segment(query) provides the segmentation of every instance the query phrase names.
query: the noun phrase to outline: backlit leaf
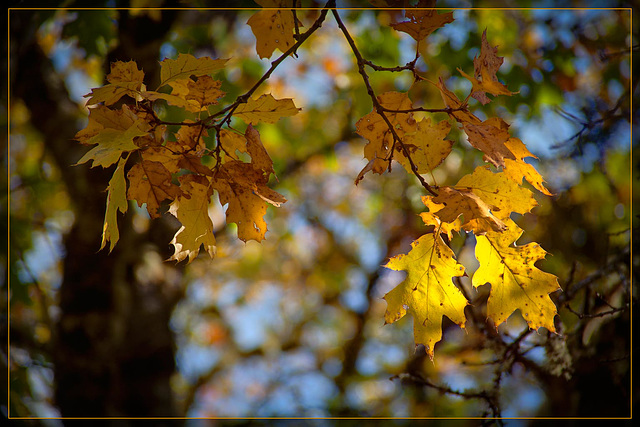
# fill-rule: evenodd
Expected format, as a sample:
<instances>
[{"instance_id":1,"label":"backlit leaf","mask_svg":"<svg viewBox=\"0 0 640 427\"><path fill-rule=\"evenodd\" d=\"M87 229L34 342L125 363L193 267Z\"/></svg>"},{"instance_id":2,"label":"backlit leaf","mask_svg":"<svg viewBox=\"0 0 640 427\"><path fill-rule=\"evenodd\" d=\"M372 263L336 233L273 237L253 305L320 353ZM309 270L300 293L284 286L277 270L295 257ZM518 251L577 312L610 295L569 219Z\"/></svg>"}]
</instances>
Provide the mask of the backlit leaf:
<instances>
[{"instance_id":1,"label":"backlit leaf","mask_svg":"<svg viewBox=\"0 0 640 427\"><path fill-rule=\"evenodd\" d=\"M255 13L247 22L256 38L256 50L260 58L270 58L274 51L277 49L284 53L295 44L294 32L295 24L293 13L291 11L291 4L285 0L260 0L256 2L268 9L264 9Z\"/></svg>"},{"instance_id":2,"label":"backlit leaf","mask_svg":"<svg viewBox=\"0 0 640 427\"><path fill-rule=\"evenodd\" d=\"M453 284L453 277L464 275L464 267L456 262L453 252L440 238L434 239L433 234L426 234L412 243L412 248L408 253L391 258L385 267L396 271L407 270L407 278L384 297L388 305L385 314L385 323L392 323L400 319L409 311L414 320L414 337L416 344L424 344L428 354L433 360L435 344L442 339L442 317L446 316L455 323L464 328L465 321L464 308L468 303L461 291Z\"/></svg>"},{"instance_id":3,"label":"backlit leaf","mask_svg":"<svg viewBox=\"0 0 640 427\"><path fill-rule=\"evenodd\" d=\"M121 157L112 177L109 182L107 198L107 202L103 229L102 240L100 249L103 249L108 241L110 242L109 252L112 251L119 239L119 233L117 221L117 212L127 213L128 203L126 196L126 182L124 172L124 166L127 160Z\"/></svg>"},{"instance_id":4,"label":"backlit leaf","mask_svg":"<svg viewBox=\"0 0 640 427\"><path fill-rule=\"evenodd\" d=\"M508 219L504 221L508 225L508 230L500 233L490 232L483 236L477 236L475 253L480 265L473 276L472 283L475 288L490 282L491 290L487 305L487 316L492 319L496 327L505 321L515 310L519 310L531 329L543 327L555 333L554 318L558 311L549 294L560 289L556 276L542 271L533 264L544 258L546 253L538 243L531 243L521 246L514 245L523 232L512 220Z\"/></svg>"},{"instance_id":5,"label":"backlit leaf","mask_svg":"<svg viewBox=\"0 0 640 427\"><path fill-rule=\"evenodd\" d=\"M391 149L393 145L393 136L387 122L375 109L360 119L356 124L357 133L369 141L364 149L364 155L372 164L366 168L376 173L381 175L388 167L391 154ZM416 122L412 113L404 113L384 112L385 115L393 127L397 135L401 138L407 133L415 132L417 128ZM406 110L412 108L412 103L407 94L399 92L386 92L377 97L378 102L385 108L393 110Z\"/></svg>"},{"instance_id":6,"label":"backlit leaf","mask_svg":"<svg viewBox=\"0 0 640 427\"><path fill-rule=\"evenodd\" d=\"M245 103L238 106L233 115L240 118L248 124L254 125L258 123L276 123L280 118L295 115L301 110L295 106L292 99L288 98L284 99L276 99L270 94L265 94L256 99L250 99Z\"/></svg>"},{"instance_id":7,"label":"backlit leaf","mask_svg":"<svg viewBox=\"0 0 640 427\"><path fill-rule=\"evenodd\" d=\"M223 68L229 59L213 59L208 57L196 58L189 54L184 54L180 53L176 59L164 59L161 63L161 87L175 80L188 78L193 75L200 76L209 75Z\"/></svg>"},{"instance_id":8,"label":"backlit leaf","mask_svg":"<svg viewBox=\"0 0 640 427\"><path fill-rule=\"evenodd\" d=\"M213 224L208 212L210 199L212 195L213 189L209 181L204 177L196 175L185 175L180 178L182 192L170 205L169 212L177 218L182 225L173 238L171 243L174 247L174 254L168 259L179 261L188 259L188 263L192 262L197 256L202 245L211 258L215 258L216 250L216 242L213 230Z\"/></svg>"}]
</instances>

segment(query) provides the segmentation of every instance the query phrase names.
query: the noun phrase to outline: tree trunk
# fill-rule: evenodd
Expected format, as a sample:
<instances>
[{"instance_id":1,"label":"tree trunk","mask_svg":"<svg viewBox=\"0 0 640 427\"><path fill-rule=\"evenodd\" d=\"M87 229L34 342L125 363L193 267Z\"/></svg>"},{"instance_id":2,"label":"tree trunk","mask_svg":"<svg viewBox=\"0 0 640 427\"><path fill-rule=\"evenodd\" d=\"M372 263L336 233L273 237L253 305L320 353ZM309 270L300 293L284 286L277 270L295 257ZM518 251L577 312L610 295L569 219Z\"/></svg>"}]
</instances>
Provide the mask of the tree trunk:
<instances>
[{"instance_id":1,"label":"tree trunk","mask_svg":"<svg viewBox=\"0 0 640 427\"><path fill-rule=\"evenodd\" d=\"M169 383L175 371L174 353L175 343L168 323L174 307L181 296L180 271L169 265L161 264L161 268L170 271L150 276L140 273L140 268L155 260L167 258L166 249L157 255L156 249L141 250L142 242L170 240L171 235L166 224L157 220L143 236L135 232L128 216L120 219L121 242L110 255L106 249L99 252L106 200L105 190L112 170L92 169L87 165L73 166L86 149L72 140L78 129L78 110L48 58L35 40L37 11L13 11L11 15L11 96L23 100L30 112L33 124L42 135L46 150L57 165L74 205L75 222L65 241L64 275L59 294L60 313L54 337L53 356L55 379L55 402L64 417L131 417L180 416ZM138 57L157 58L160 43L169 27L170 21L146 31L154 34L142 44L131 43L115 52L115 56L130 54L127 60ZM128 28L135 27L131 17L127 19ZM140 55L134 55L131 49L140 49Z\"/></svg>"}]
</instances>

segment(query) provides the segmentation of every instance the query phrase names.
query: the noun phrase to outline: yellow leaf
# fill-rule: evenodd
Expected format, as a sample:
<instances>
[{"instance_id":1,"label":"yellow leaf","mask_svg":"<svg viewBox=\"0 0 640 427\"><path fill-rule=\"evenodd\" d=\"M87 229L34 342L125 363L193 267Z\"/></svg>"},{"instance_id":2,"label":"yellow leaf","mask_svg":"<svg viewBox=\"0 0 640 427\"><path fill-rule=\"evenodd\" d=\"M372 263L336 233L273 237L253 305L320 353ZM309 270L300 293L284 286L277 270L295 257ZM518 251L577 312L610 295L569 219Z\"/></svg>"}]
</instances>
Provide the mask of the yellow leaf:
<instances>
[{"instance_id":1,"label":"yellow leaf","mask_svg":"<svg viewBox=\"0 0 640 427\"><path fill-rule=\"evenodd\" d=\"M414 163L417 167L418 173L429 173L439 165L450 154L453 142L445 139L451 128L450 122L444 120L432 125L430 118L426 118L417 123L417 129L415 133L411 134L406 134L403 140L404 145ZM400 150L394 157L408 172L412 172L410 164L403 152Z\"/></svg>"},{"instance_id":2,"label":"yellow leaf","mask_svg":"<svg viewBox=\"0 0 640 427\"><path fill-rule=\"evenodd\" d=\"M229 59L213 59L208 57L196 58L189 54L179 54L177 59L164 59L161 63L161 84L158 86L161 87L175 80L188 78L193 75L198 77L211 74L223 68Z\"/></svg>"},{"instance_id":3,"label":"yellow leaf","mask_svg":"<svg viewBox=\"0 0 640 427\"><path fill-rule=\"evenodd\" d=\"M235 160L239 159L236 151L243 153L247 153L247 141L246 137L238 133L231 131L227 129L222 129L219 136L221 145L223 150L229 158Z\"/></svg>"},{"instance_id":4,"label":"yellow leaf","mask_svg":"<svg viewBox=\"0 0 640 427\"><path fill-rule=\"evenodd\" d=\"M388 125L382 116L375 109L360 119L356 124L357 133L369 141L364 149L364 156L372 163L364 168L381 175L387 169L393 143L393 136ZM400 138L401 138L407 133L415 132L417 128L415 120L412 113L400 113L386 112L385 115L392 125ZM399 92L386 92L377 97L378 102L384 107L393 110L406 110L412 108L412 103L407 94Z\"/></svg>"},{"instance_id":5,"label":"yellow leaf","mask_svg":"<svg viewBox=\"0 0 640 427\"><path fill-rule=\"evenodd\" d=\"M135 144L134 139L138 137L142 137L147 135L147 131L140 128L148 126L143 120L138 120L125 129L104 128L85 142L88 144L97 144L79 160L77 164L82 164L92 159L92 167L98 166L107 167L118 161L123 153L137 150L139 147Z\"/></svg>"},{"instance_id":6,"label":"yellow leaf","mask_svg":"<svg viewBox=\"0 0 640 427\"><path fill-rule=\"evenodd\" d=\"M211 258L215 258L216 250L216 243L213 231L213 224L208 212L209 204L213 189L209 181L204 177L196 175L183 175L180 180L183 193L172 202L168 211L177 218L182 225L173 238L171 243L174 247L174 253L169 259L179 262L188 258L188 263L192 262L197 256L202 245Z\"/></svg>"},{"instance_id":7,"label":"yellow leaf","mask_svg":"<svg viewBox=\"0 0 640 427\"><path fill-rule=\"evenodd\" d=\"M509 217L512 212L523 214L531 211L537 204L531 191L523 187L506 177L504 173L493 173L488 166L480 166L475 169L473 173L463 176L456 185L455 188L461 190L465 189L470 190L489 206L492 214L497 218L505 222Z\"/></svg>"},{"instance_id":8,"label":"yellow leaf","mask_svg":"<svg viewBox=\"0 0 640 427\"><path fill-rule=\"evenodd\" d=\"M205 152L206 148L204 137L208 136L208 130L203 126L199 124L198 125L192 126L183 125L175 135L176 137L176 141L168 141L166 146L176 153L185 153L190 152L193 154L201 155ZM185 123L189 123L189 121L185 121Z\"/></svg>"},{"instance_id":9,"label":"yellow leaf","mask_svg":"<svg viewBox=\"0 0 640 427\"><path fill-rule=\"evenodd\" d=\"M423 204L430 210L427 212L422 212L420 215L426 226L435 226L435 231L447 235L450 241L453 237L453 233L461 230L462 226L462 222L458 216L453 222L445 222L433 213L445 208L445 205L436 203L433 200L433 196L423 196L422 199Z\"/></svg>"},{"instance_id":10,"label":"yellow leaf","mask_svg":"<svg viewBox=\"0 0 640 427\"><path fill-rule=\"evenodd\" d=\"M151 101L160 100L164 100L170 105L183 108L188 111L192 112L196 112L200 111L200 107L198 106L197 102L192 100L188 100L181 96L159 92L151 91L145 91L141 92L141 98L147 99Z\"/></svg>"},{"instance_id":11,"label":"yellow leaf","mask_svg":"<svg viewBox=\"0 0 640 427\"><path fill-rule=\"evenodd\" d=\"M505 159L504 174L509 178L521 185L523 178L527 180L532 186L544 194L549 196L554 195L544 185L544 180L538 171L532 165L525 162L523 158L530 157L537 157L530 153L522 141L516 138L510 138L505 144L509 150L513 153L516 158L515 160Z\"/></svg>"},{"instance_id":12,"label":"yellow leaf","mask_svg":"<svg viewBox=\"0 0 640 427\"><path fill-rule=\"evenodd\" d=\"M166 169L171 173L176 173L180 170L178 164L181 158L180 155L173 152L164 146L151 146L153 147L148 147L141 151L142 160L146 160L156 162L163 164Z\"/></svg>"},{"instance_id":13,"label":"yellow leaf","mask_svg":"<svg viewBox=\"0 0 640 427\"><path fill-rule=\"evenodd\" d=\"M137 201L138 206L142 206L143 202L147 204L147 210L152 219L160 217L158 209L163 201L168 199L173 200L181 194L181 188L171 182L172 176L168 169L161 163L154 161L144 160L139 163L135 164L129 171L127 175L130 184L127 195L128 199Z\"/></svg>"},{"instance_id":14,"label":"yellow leaf","mask_svg":"<svg viewBox=\"0 0 640 427\"><path fill-rule=\"evenodd\" d=\"M103 229L102 240L100 249L104 248L107 241L110 241L109 253L112 251L119 239L119 233L117 221L117 212L127 213L128 203L126 196L126 182L124 174L124 166L126 162L126 158L121 158L112 177L109 182L108 189L107 202Z\"/></svg>"},{"instance_id":15,"label":"yellow leaf","mask_svg":"<svg viewBox=\"0 0 640 427\"><path fill-rule=\"evenodd\" d=\"M245 103L238 106L232 115L240 118L248 124L254 125L260 122L267 123L275 123L282 117L295 115L301 110L295 106L292 99L288 98L284 99L276 99L270 94L265 94L256 99L250 99Z\"/></svg>"},{"instance_id":16,"label":"yellow leaf","mask_svg":"<svg viewBox=\"0 0 640 427\"><path fill-rule=\"evenodd\" d=\"M465 320L464 309L467 304L467 300L459 289L452 282L453 277L464 275L464 267L456 262L453 252L439 237L435 240L433 234L425 234L412 243L412 248L408 254L392 258L385 267L396 271L407 270L407 278L384 297L388 304L385 314L385 323L392 323L400 319L409 311L414 320L414 337L416 344L424 344L427 352L433 360L435 344L442 339L442 317L445 316L464 329Z\"/></svg>"},{"instance_id":17,"label":"yellow leaf","mask_svg":"<svg viewBox=\"0 0 640 427\"><path fill-rule=\"evenodd\" d=\"M256 38L256 50L260 58L270 58L274 51L277 49L284 53L296 42L294 36L295 23L293 14L291 11L291 5L285 0L258 1L258 3L271 9L264 9L255 13L247 22ZM273 9L270 7L282 7L282 9Z\"/></svg>"},{"instance_id":18,"label":"yellow leaf","mask_svg":"<svg viewBox=\"0 0 640 427\"><path fill-rule=\"evenodd\" d=\"M493 321L496 327L505 321L518 308L531 329L543 327L555 333L554 317L557 313L556 306L548 295L560 289L556 276L538 269L534 264L545 257L546 252L536 243L529 243L523 246L514 245L523 232L512 220L505 220L508 230L501 233L489 232L483 236L478 236L475 250L480 266L473 275L472 283L475 288L487 283L491 283L491 290L487 305L487 314Z\"/></svg>"}]
</instances>

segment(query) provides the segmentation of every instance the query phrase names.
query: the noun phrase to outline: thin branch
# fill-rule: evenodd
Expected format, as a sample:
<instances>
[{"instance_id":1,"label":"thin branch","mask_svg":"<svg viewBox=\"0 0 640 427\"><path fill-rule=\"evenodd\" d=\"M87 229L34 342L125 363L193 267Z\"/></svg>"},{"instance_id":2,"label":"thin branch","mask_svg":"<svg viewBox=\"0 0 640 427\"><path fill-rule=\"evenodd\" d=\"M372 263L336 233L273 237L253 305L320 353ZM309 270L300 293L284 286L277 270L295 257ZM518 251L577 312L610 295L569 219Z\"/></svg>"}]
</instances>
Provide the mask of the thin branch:
<instances>
[{"instance_id":1,"label":"thin branch","mask_svg":"<svg viewBox=\"0 0 640 427\"><path fill-rule=\"evenodd\" d=\"M389 163L393 158L393 152L397 143L404 155L408 160L413 173L418 179L422 186L431 194L437 196L437 194L434 190L419 173L418 169L409 152L396 131L395 128L385 113L385 109L380 103L377 98L369 80L369 77L365 70L366 61L362 56L348 30L342 21L336 9L331 9L337 23L344 35L357 61L358 70L361 75L367 91L372 101L374 110L380 115L388 127L390 132L393 137L393 144L390 151Z\"/></svg>"},{"instance_id":2,"label":"thin branch","mask_svg":"<svg viewBox=\"0 0 640 427\"><path fill-rule=\"evenodd\" d=\"M215 126L219 128L225 123L229 123L232 115L239 105L247 102L250 97L271 75L275 70L285 59L296 51L313 33L321 27L326 17L328 10L335 7L335 0L329 0L312 26L305 32L299 35L296 42L290 48L274 61L270 64L272 65L255 84L245 93L237 97L235 102L231 104L222 110L210 116L205 120L205 124L215 118L225 114L224 118Z\"/></svg>"}]
</instances>

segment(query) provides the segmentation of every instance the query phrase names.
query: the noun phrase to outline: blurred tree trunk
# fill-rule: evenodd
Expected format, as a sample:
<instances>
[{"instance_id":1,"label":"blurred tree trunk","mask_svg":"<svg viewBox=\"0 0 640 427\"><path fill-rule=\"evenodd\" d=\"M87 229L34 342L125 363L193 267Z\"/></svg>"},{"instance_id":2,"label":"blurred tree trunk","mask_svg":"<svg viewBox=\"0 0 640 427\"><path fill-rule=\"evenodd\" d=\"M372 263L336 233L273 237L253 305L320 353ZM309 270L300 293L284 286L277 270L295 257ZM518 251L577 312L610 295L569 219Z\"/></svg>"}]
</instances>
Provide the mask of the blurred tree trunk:
<instances>
[{"instance_id":1,"label":"blurred tree trunk","mask_svg":"<svg viewBox=\"0 0 640 427\"><path fill-rule=\"evenodd\" d=\"M179 416L170 384L175 368L174 356L175 344L169 325L170 316L181 295L179 270L165 264L160 267L175 274L156 274L152 278L140 273L140 266L150 264L149 256L157 252L141 250L142 242L164 241L164 248L152 260L167 259L166 242L172 237L166 223L157 220L144 235L135 232L128 216L120 219L120 243L110 255L106 249L99 252L106 199L105 187L113 170L91 169L87 165L73 166L86 149L72 140L79 127L77 106L70 100L66 87L35 39L37 11L12 12L11 21L12 40L22 41L11 46L11 95L24 101L31 115L32 123L42 135L47 152L56 164L74 205L75 223L66 238L63 279L59 293L60 312L54 337L53 352L55 379L55 402L64 417L79 416L106 417L114 416L129 417ZM133 18L125 13L120 23L121 43L108 60L145 58L145 72L152 76L157 74L159 48L175 16L163 14L163 21L155 24L145 17ZM145 36L137 39L132 29Z\"/></svg>"}]
</instances>

